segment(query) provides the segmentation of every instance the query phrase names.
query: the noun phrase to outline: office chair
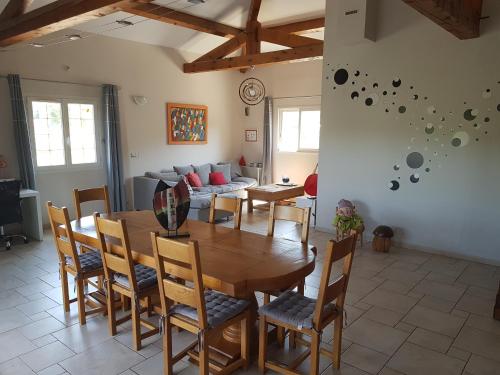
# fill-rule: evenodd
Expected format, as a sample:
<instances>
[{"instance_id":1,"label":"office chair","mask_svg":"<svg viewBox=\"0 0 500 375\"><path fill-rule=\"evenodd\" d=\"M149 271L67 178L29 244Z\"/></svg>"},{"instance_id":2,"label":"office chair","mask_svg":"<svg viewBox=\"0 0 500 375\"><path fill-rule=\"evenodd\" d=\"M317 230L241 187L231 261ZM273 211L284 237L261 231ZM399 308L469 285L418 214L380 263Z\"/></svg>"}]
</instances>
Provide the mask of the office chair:
<instances>
[{"instance_id":1,"label":"office chair","mask_svg":"<svg viewBox=\"0 0 500 375\"><path fill-rule=\"evenodd\" d=\"M21 185L20 181L12 180L0 181L0 241L4 241L6 250L10 250L14 238L22 238L26 244L29 239L24 235L16 234L4 235L4 226L8 224L18 223L22 223L22 215L20 193L20 189Z\"/></svg>"}]
</instances>

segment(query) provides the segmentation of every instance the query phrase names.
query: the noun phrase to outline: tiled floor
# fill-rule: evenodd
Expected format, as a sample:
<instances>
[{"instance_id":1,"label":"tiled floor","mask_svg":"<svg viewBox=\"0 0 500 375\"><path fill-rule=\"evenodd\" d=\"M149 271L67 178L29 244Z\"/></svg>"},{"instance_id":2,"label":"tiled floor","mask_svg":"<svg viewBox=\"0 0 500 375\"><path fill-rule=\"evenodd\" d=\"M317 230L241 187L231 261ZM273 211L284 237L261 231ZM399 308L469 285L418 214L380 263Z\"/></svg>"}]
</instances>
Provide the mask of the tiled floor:
<instances>
[{"instance_id":1,"label":"tiled floor","mask_svg":"<svg viewBox=\"0 0 500 375\"><path fill-rule=\"evenodd\" d=\"M500 268L492 266L403 249L393 248L389 254L375 253L366 245L356 253L347 299L347 327L344 331L343 353L340 374L500 374L500 322L494 321L491 317L500 275ZM0 375L45 374L111 374L141 375L162 373L161 341L159 336L146 340L146 346L139 352L132 351L130 326L121 327L116 337L109 337L105 317L92 317L83 328L78 323L75 305L68 316L63 313L61 305L61 292L58 274L58 262L51 238L47 233L46 241L14 246L10 252L0 252ZM306 292L310 297L317 294L325 245L330 235L312 230L310 240L319 250L316 270L308 277ZM244 215L242 229L266 233L266 213L257 212L250 216ZM276 230L279 236L298 238L296 227L289 223L279 223ZM183 360L174 368L181 374L196 374L198 368ZM174 351L194 338L186 333L176 334ZM298 353L273 350L272 356L287 361ZM321 358L321 369L327 373L332 373L330 362L325 358ZM323 345L331 345L332 333L330 329L322 337ZM257 374L255 363L247 374ZM307 373L307 362L300 368Z\"/></svg>"}]
</instances>

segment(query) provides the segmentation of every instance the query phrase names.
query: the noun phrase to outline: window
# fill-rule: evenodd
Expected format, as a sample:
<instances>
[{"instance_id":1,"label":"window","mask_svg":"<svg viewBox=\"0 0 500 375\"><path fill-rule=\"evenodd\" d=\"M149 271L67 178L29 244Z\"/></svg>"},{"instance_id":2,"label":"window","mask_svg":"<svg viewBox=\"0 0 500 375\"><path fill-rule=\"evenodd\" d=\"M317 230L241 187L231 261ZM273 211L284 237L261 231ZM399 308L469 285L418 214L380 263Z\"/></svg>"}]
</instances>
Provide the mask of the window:
<instances>
[{"instance_id":1,"label":"window","mask_svg":"<svg viewBox=\"0 0 500 375\"><path fill-rule=\"evenodd\" d=\"M318 107L299 107L297 108L285 108L279 109L279 125L280 133L278 147L278 151L284 152L317 151L319 148L320 122L320 111Z\"/></svg>"},{"instance_id":2,"label":"window","mask_svg":"<svg viewBox=\"0 0 500 375\"><path fill-rule=\"evenodd\" d=\"M39 168L97 165L98 160L97 137L95 119L96 106L92 103L69 100L30 100L34 141L34 148L36 164Z\"/></svg>"}]
</instances>

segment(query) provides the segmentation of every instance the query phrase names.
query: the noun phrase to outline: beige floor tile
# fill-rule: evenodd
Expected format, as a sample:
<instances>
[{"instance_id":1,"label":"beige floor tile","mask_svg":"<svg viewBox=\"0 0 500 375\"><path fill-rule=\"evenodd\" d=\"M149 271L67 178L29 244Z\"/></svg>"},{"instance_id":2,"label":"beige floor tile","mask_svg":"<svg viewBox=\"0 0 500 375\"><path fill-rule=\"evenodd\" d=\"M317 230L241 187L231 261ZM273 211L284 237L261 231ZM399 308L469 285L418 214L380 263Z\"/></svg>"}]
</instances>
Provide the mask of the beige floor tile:
<instances>
[{"instance_id":1,"label":"beige floor tile","mask_svg":"<svg viewBox=\"0 0 500 375\"><path fill-rule=\"evenodd\" d=\"M342 360L346 363L357 368L367 372L371 374L376 374L382 369L389 358L389 356L373 350L364 347L356 344L354 344L342 355Z\"/></svg>"},{"instance_id":2,"label":"beige floor tile","mask_svg":"<svg viewBox=\"0 0 500 375\"><path fill-rule=\"evenodd\" d=\"M500 360L499 362L484 358L473 354L470 359L465 368L465 372L475 375L500 375Z\"/></svg>"},{"instance_id":3,"label":"beige floor tile","mask_svg":"<svg viewBox=\"0 0 500 375\"><path fill-rule=\"evenodd\" d=\"M447 354L448 356L466 361L468 361L471 355L471 353L457 348L456 347L452 347L448 350Z\"/></svg>"},{"instance_id":4,"label":"beige floor tile","mask_svg":"<svg viewBox=\"0 0 500 375\"><path fill-rule=\"evenodd\" d=\"M9 291L0 292L0 310L2 310L9 309L21 304L29 302L29 300L16 291L14 290L7 290Z\"/></svg>"},{"instance_id":5,"label":"beige floor tile","mask_svg":"<svg viewBox=\"0 0 500 375\"><path fill-rule=\"evenodd\" d=\"M12 360L0 363L0 374L5 375L36 375L23 361L18 358L12 359Z\"/></svg>"},{"instance_id":6,"label":"beige floor tile","mask_svg":"<svg viewBox=\"0 0 500 375\"><path fill-rule=\"evenodd\" d=\"M409 284L415 284L422 280L426 276L428 272L424 271L425 272L419 271L410 271L394 268L389 267L380 272L377 276L391 280Z\"/></svg>"},{"instance_id":7,"label":"beige floor tile","mask_svg":"<svg viewBox=\"0 0 500 375\"><path fill-rule=\"evenodd\" d=\"M408 339L408 342L418 345L424 348L434 350L446 354L453 340L450 337L439 334L420 328L416 328L413 332Z\"/></svg>"},{"instance_id":8,"label":"beige floor tile","mask_svg":"<svg viewBox=\"0 0 500 375\"><path fill-rule=\"evenodd\" d=\"M385 324L389 326L394 326L403 318L404 314L397 312L385 309L377 306L374 306L364 314L363 317L377 322Z\"/></svg>"},{"instance_id":9,"label":"beige floor tile","mask_svg":"<svg viewBox=\"0 0 500 375\"><path fill-rule=\"evenodd\" d=\"M426 295L453 302L457 302L465 292L466 288L462 286L450 285L434 281L428 280L423 280L415 286L414 291L422 293Z\"/></svg>"},{"instance_id":10,"label":"beige floor tile","mask_svg":"<svg viewBox=\"0 0 500 375\"><path fill-rule=\"evenodd\" d=\"M15 328L23 326L23 325L31 323L31 320L25 314L14 308L12 309L0 310L0 333L6 332Z\"/></svg>"},{"instance_id":11,"label":"beige floor tile","mask_svg":"<svg viewBox=\"0 0 500 375\"><path fill-rule=\"evenodd\" d=\"M71 326L53 333L54 337L76 353L80 353L91 347L113 339L109 334L106 318L100 317L99 318L91 319L87 321L86 325L82 326L79 324L75 324Z\"/></svg>"},{"instance_id":12,"label":"beige floor tile","mask_svg":"<svg viewBox=\"0 0 500 375\"><path fill-rule=\"evenodd\" d=\"M417 345L409 343L405 343L390 360L386 366L390 368L401 372L408 375L424 375L428 374L451 375L460 375L465 365L465 361L458 360L432 350L425 349Z\"/></svg>"},{"instance_id":13,"label":"beige floor tile","mask_svg":"<svg viewBox=\"0 0 500 375\"><path fill-rule=\"evenodd\" d=\"M58 341L52 343L23 355L20 358L31 368L36 372L40 371L50 366L66 359L73 356L74 354L71 350Z\"/></svg>"},{"instance_id":14,"label":"beige floor tile","mask_svg":"<svg viewBox=\"0 0 500 375\"><path fill-rule=\"evenodd\" d=\"M355 322L351 326L344 330L344 336L349 340L355 343L388 355L392 355L406 339L409 334L380 323L362 317Z\"/></svg>"},{"instance_id":15,"label":"beige floor tile","mask_svg":"<svg viewBox=\"0 0 500 375\"><path fill-rule=\"evenodd\" d=\"M38 375L58 375L65 374L66 372L62 367L57 364L55 364L39 372L38 371Z\"/></svg>"},{"instance_id":16,"label":"beige floor tile","mask_svg":"<svg viewBox=\"0 0 500 375\"><path fill-rule=\"evenodd\" d=\"M390 280L386 280L381 284L379 288L382 289L392 292L393 292L401 294L407 294L413 288L415 284L411 283L405 283L400 281Z\"/></svg>"},{"instance_id":17,"label":"beige floor tile","mask_svg":"<svg viewBox=\"0 0 500 375\"><path fill-rule=\"evenodd\" d=\"M465 324L467 326L475 328L480 329L487 332L499 335L500 340L500 321L495 320L491 317L485 317L473 314L470 314Z\"/></svg>"},{"instance_id":18,"label":"beige floor tile","mask_svg":"<svg viewBox=\"0 0 500 375\"><path fill-rule=\"evenodd\" d=\"M380 307L394 311L402 313L407 313L418 301L417 299L395 293L392 293L378 288L361 300L363 302Z\"/></svg>"},{"instance_id":19,"label":"beige floor tile","mask_svg":"<svg viewBox=\"0 0 500 375\"><path fill-rule=\"evenodd\" d=\"M442 312L446 313L450 313L454 307L456 303L439 298L427 295L420 299L417 305L425 307Z\"/></svg>"},{"instance_id":20,"label":"beige floor tile","mask_svg":"<svg viewBox=\"0 0 500 375\"><path fill-rule=\"evenodd\" d=\"M398 371L391 369L387 367L384 367L379 373L378 375L404 375L404 374Z\"/></svg>"},{"instance_id":21,"label":"beige floor tile","mask_svg":"<svg viewBox=\"0 0 500 375\"><path fill-rule=\"evenodd\" d=\"M457 348L476 354L493 360L498 360L500 351L500 341L498 335L497 335L467 326L463 327L463 328L453 344Z\"/></svg>"},{"instance_id":22,"label":"beige floor tile","mask_svg":"<svg viewBox=\"0 0 500 375\"><path fill-rule=\"evenodd\" d=\"M42 347L47 345L53 342L57 341L57 340L53 335L49 334L38 338L34 340L32 340L32 343L38 347Z\"/></svg>"},{"instance_id":23,"label":"beige floor tile","mask_svg":"<svg viewBox=\"0 0 500 375\"><path fill-rule=\"evenodd\" d=\"M339 370L333 369L332 366L326 369L322 373L322 375L331 375L329 374L338 375L368 375L368 373L357 368L346 364L342 362ZM255 375L259 374L260 375L260 373L256 372Z\"/></svg>"},{"instance_id":24,"label":"beige floor tile","mask_svg":"<svg viewBox=\"0 0 500 375\"><path fill-rule=\"evenodd\" d=\"M415 306L403 320L404 322L438 333L452 337L456 337L464 323L465 319L448 314L429 309L421 306Z\"/></svg>"},{"instance_id":25,"label":"beige floor tile","mask_svg":"<svg viewBox=\"0 0 500 375\"><path fill-rule=\"evenodd\" d=\"M145 358L114 340L110 340L93 347L77 355L58 363L72 375L91 375L104 374L111 375L118 374L130 368L143 361Z\"/></svg>"},{"instance_id":26,"label":"beige floor tile","mask_svg":"<svg viewBox=\"0 0 500 375\"><path fill-rule=\"evenodd\" d=\"M473 295L468 292L466 292L456 305L456 308L461 310L486 317L490 317L492 313L492 309L495 304L495 299L487 299Z\"/></svg>"},{"instance_id":27,"label":"beige floor tile","mask_svg":"<svg viewBox=\"0 0 500 375\"><path fill-rule=\"evenodd\" d=\"M460 282L464 284L476 286L494 290L498 289L498 278L495 267L486 265L470 264L464 271L456 281Z\"/></svg>"},{"instance_id":28,"label":"beige floor tile","mask_svg":"<svg viewBox=\"0 0 500 375\"><path fill-rule=\"evenodd\" d=\"M36 349L36 346L29 340L23 336L18 333L16 330L14 330L0 334L0 363L10 360L18 356Z\"/></svg>"},{"instance_id":29,"label":"beige floor tile","mask_svg":"<svg viewBox=\"0 0 500 375\"><path fill-rule=\"evenodd\" d=\"M395 325L395 328L404 332L411 333L418 327L415 326L404 322L400 322Z\"/></svg>"},{"instance_id":30,"label":"beige floor tile","mask_svg":"<svg viewBox=\"0 0 500 375\"><path fill-rule=\"evenodd\" d=\"M348 292L353 292L353 293L361 296L365 296L366 295L376 288L379 284L379 283L369 279L358 277L352 277L349 279L348 288Z\"/></svg>"},{"instance_id":31,"label":"beige floor tile","mask_svg":"<svg viewBox=\"0 0 500 375\"><path fill-rule=\"evenodd\" d=\"M65 328L65 325L60 322L56 319L49 315L49 317L23 326L17 330L30 340L36 339L59 330Z\"/></svg>"},{"instance_id":32,"label":"beige floor tile","mask_svg":"<svg viewBox=\"0 0 500 375\"><path fill-rule=\"evenodd\" d=\"M43 297L34 301L19 305L16 308L21 311L27 315L35 314L44 311L46 311L59 305L56 302L47 297Z\"/></svg>"},{"instance_id":33,"label":"beige floor tile","mask_svg":"<svg viewBox=\"0 0 500 375\"><path fill-rule=\"evenodd\" d=\"M164 362L163 357L163 351L146 360L131 368L134 372L134 374L143 375L163 375L163 366ZM176 374L189 367L189 363L183 360L181 360L174 365L173 369Z\"/></svg>"}]
</instances>

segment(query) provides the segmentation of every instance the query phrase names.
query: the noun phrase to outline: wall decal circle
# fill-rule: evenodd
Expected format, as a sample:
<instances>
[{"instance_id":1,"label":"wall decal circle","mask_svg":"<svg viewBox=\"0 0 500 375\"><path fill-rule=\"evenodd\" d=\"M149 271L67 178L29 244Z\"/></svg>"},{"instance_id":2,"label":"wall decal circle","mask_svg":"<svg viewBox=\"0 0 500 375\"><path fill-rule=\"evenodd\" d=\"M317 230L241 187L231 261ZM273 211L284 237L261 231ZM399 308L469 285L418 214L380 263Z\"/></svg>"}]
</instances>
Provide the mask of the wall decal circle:
<instances>
[{"instance_id":1,"label":"wall decal circle","mask_svg":"<svg viewBox=\"0 0 500 375\"><path fill-rule=\"evenodd\" d=\"M336 84L341 85L345 84L347 81L349 77L349 75L346 69L340 68L342 69L337 70L334 75L334 80Z\"/></svg>"},{"instance_id":2,"label":"wall decal circle","mask_svg":"<svg viewBox=\"0 0 500 375\"><path fill-rule=\"evenodd\" d=\"M400 185L398 181L396 180L391 180L388 185L389 189L393 191L395 191L399 189Z\"/></svg>"},{"instance_id":3,"label":"wall decal circle","mask_svg":"<svg viewBox=\"0 0 500 375\"><path fill-rule=\"evenodd\" d=\"M356 70L354 74L357 78L360 74L360 71L358 70Z\"/></svg>"},{"instance_id":4,"label":"wall decal circle","mask_svg":"<svg viewBox=\"0 0 500 375\"><path fill-rule=\"evenodd\" d=\"M413 100L418 100L419 96L416 94L413 95Z\"/></svg>"},{"instance_id":5,"label":"wall decal circle","mask_svg":"<svg viewBox=\"0 0 500 375\"><path fill-rule=\"evenodd\" d=\"M402 82L401 79L397 78L393 80L392 83L393 87L400 87Z\"/></svg>"},{"instance_id":6,"label":"wall decal circle","mask_svg":"<svg viewBox=\"0 0 500 375\"><path fill-rule=\"evenodd\" d=\"M413 183L418 183L420 179L420 177L418 173L417 173L410 175L410 181Z\"/></svg>"},{"instance_id":7,"label":"wall decal circle","mask_svg":"<svg viewBox=\"0 0 500 375\"><path fill-rule=\"evenodd\" d=\"M404 106L400 106L398 109L399 113L403 114L404 113L406 112L406 107Z\"/></svg>"},{"instance_id":8,"label":"wall decal circle","mask_svg":"<svg viewBox=\"0 0 500 375\"><path fill-rule=\"evenodd\" d=\"M428 114L432 114L431 115L436 113L436 108L433 106L429 106L427 109Z\"/></svg>"},{"instance_id":9,"label":"wall decal circle","mask_svg":"<svg viewBox=\"0 0 500 375\"><path fill-rule=\"evenodd\" d=\"M425 132L426 134L430 134L434 133L434 131L435 129L433 124L432 123L428 123L425 128Z\"/></svg>"},{"instance_id":10,"label":"wall decal circle","mask_svg":"<svg viewBox=\"0 0 500 375\"><path fill-rule=\"evenodd\" d=\"M409 154L408 153L406 160L408 166L413 169L417 169L421 167L424 163L424 159L423 155L419 152L413 152Z\"/></svg>"},{"instance_id":11,"label":"wall decal circle","mask_svg":"<svg viewBox=\"0 0 500 375\"><path fill-rule=\"evenodd\" d=\"M365 103L368 106L376 105L377 104L379 100L379 96L377 94L373 93L366 98Z\"/></svg>"},{"instance_id":12,"label":"wall decal circle","mask_svg":"<svg viewBox=\"0 0 500 375\"><path fill-rule=\"evenodd\" d=\"M355 91L351 93L351 99L353 100L357 100L359 97L359 93L356 91Z\"/></svg>"},{"instance_id":13,"label":"wall decal circle","mask_svg":"<svg viewBox=\"0 0 500 375\"><path fill-rule=\"evenodd\" d=\"M464 113L464 118L468 121L473 121L477 116L479 112L478 110L472 109L467 109Z\"/></svg>"},{"instance_id":14,"label":"wall decal circle","mask_svg":"<svg viewBox=\"0 0 500 375\"><path fill-rule=\"evenodd\" d=\"M483 91L482 96L485 99L487 99L491 98L492 94L491 90L489 89L487 89Z\"/></svg>"},{"instance_id":15,"label":"wall decal circle","mask_svg":"<svg viewBox=\"0 0 500 375\"><path fill-rule=\"evenodd\" d=\"M454 134L451 141L452 146L457 147L462 147L466 146L469 142L470 141L470 137L468 133L464 131L459 131Z\"/></svg>"},{"instance_id":16,"label":"wall decal circle","mask_svg":"<svg viewBox=\"0 0 500 375\"><path fill-rule=\"evenodd\" d=\"M393 167L394 170L397 171L400 169L400 165L399 164L395 164Z\"/></svg>"}]
</instances>

